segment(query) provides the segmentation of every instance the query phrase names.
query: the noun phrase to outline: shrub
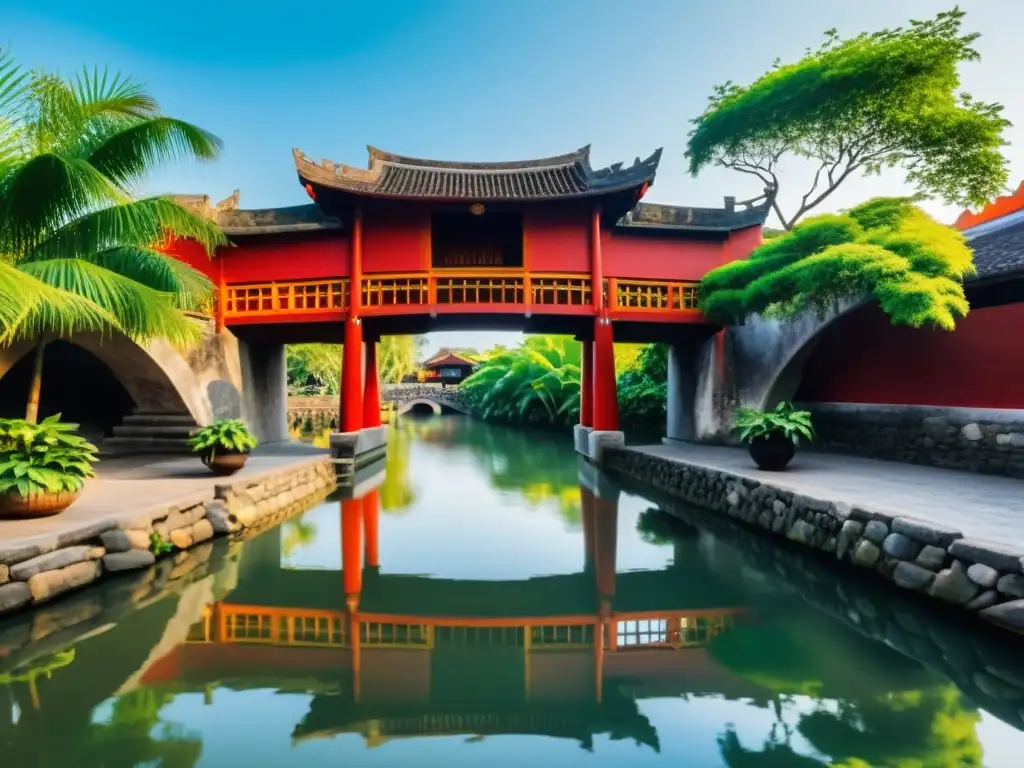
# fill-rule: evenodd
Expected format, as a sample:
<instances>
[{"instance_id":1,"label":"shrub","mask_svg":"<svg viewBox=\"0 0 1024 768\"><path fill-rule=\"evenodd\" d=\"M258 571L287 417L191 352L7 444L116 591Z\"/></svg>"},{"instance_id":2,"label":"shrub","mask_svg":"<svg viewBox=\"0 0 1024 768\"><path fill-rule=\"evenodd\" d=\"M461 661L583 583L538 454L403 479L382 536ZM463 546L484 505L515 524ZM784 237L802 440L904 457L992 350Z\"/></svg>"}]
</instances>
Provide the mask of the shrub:
<instances>
[{"instance_id":1,"label":"shrub","mask_svg":"<svg viewBox=\"0 0 1024 768\"><path fill-rule=\"evenodd\" d=\"M35 425L23 419L0 419L0 494L16 491L23 497L44 493L77 492L83 488L85 479L94 476L93 464L97 461L96 446L77 433L78 424L61 423L59 413Z\"/></svg>"},{"instance_id":2,"label":"shrub","mask_svg":"<svg viewBox=\"0 0 1024 768\"><path fill-rule=\"evenodd\" d=\"M239 419L216 420L213 424L202 428L193 434L189 441L190 446L194 452L206 455L212 459L218 450L233 452L247 453L257 446L258 442L248 429L243 421Z\"/></svg>"},{"instance_id":3,"label":"shrub","mask_svg":"<svg viewBox=\"0 0 1024 768\"><path fill-rule=\"evenodd\" d=\"M759 438L767 438L777 434L783 435L795 444L799 444L800 437L812 441L814 435L810 412L794 409L791 403L783 401L773 411L759 411L755 409L744 408L738 409L736 416L736 427L740 432L740 439L744 442L749 442Z\"/></svg>"}]
</instances>

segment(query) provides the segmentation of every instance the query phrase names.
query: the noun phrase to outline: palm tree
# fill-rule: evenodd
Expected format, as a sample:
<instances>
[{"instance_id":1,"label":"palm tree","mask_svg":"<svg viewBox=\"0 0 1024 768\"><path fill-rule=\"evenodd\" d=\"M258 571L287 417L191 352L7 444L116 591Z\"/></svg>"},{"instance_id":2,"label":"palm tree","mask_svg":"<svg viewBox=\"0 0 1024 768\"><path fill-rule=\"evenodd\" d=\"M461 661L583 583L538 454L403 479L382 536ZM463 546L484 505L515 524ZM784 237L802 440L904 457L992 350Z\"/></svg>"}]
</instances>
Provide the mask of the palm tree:
<instances>
[{"instance_id":1,"label":"palm tree","mask_svg":"<svg viewBox=\"0 0 1024 768\"><path fill-rule=\"evenodd\" d=\"M159 250L169 237L193 239L211 252L227 240L216 224L166 196L137 198L146 176L160 164L179 159L212 159L220 152L220 140L200 128L161 114L157 103L137 82L93 69L69 80L46 72L27 72L7 53L0 51L0 345L27 338L37 342L26 419L36 420L46 341L86 329L118 330L140 343L160 337L178 345L194 339L200 331L184 312L207 305L214 286L205 275Z\"/></svg>"}]
</instances>

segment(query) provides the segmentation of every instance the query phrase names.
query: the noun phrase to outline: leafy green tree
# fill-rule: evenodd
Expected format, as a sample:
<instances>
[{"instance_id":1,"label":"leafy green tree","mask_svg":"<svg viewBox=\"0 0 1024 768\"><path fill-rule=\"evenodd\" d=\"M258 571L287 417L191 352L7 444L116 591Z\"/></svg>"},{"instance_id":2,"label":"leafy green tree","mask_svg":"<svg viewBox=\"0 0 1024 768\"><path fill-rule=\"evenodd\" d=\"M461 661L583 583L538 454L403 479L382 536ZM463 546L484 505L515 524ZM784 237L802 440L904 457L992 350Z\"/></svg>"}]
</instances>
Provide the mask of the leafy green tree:
<instances>
[{"instance_id":1,"label":"leafy green tree","mask_svg":"<svg viewBox=\"0 0 1024 768\"><path fill-rule=\"evenodd\" d=\"M703 114L693 120L686 155L693 175L711 163L758 177L770 189L779 190L779 170L785 158L802 157L816 165L812 183L795 210L784 214L776 197L773 210L787 230L854 174L879 174L883 168L899 168L920 193L951 203L980 205L1001 191L1007 182L1007 167L1001 152L1004 131L1009 125L999 104L981 102L960 91L959 65L980 58L973 45L979 35L960 31L964 13L957 8L926 21L911 21L909 26L841 39L835 29L826 32L823 45L794 64L782 65L777 61L771 70L746 87L729 82L716 87Z\"/></svg>"},{"instance_id":2,"label":"leafy green tree","mask_svg":"<svg viewBox=\"0 0 1024 768\"><path fill-rule=\"evenodd\" d=\"M311 391L321 395L338 394L340 386L340 373L342 357L342 345L324 344L298 344L287 346L288 385L290 393L297 394L302 391ZM406 376L414 372L425 340L422 336L390 336L381 338L378 344L378 370L381 383L399 383Z\"/></svg>"},{"instance_id":3,"label":"leafy green tree","mask_svg":"<svg viewBox=\"0 0 1024 768\"><path fill-rule=\"evenodd\" d=\"M160 251L168 236L201 242L208 252L227 241L215 223L193 212L170 197L137 198L134 194L158 165L181 159L213 159L220 151L220 140L194 125L162 115L155 99L131 79L94 70L70 80L45 72L25 72L8 53L0 54L0 344L27 338L37 342L26 419L36 421L46 343L50 338L89 328L114 328L141 342L160 337L180 344L197 338L200 329L183 312L208 305L213 285L203 274Z\"/></svg>"},{"instance_id":4,"label":"leafy green tree","mask_svg":"<svg viewBox=\"0 0 1024 768\"><path fill-rule=\"evenodd\" d=\"M662 344L652 344L642 348L633 366L622 373L618 379L618 393L620 421L624 427L637 426L663 426L666 420L667 398L667 346Z\"/></svg>"},{"instance_id":5,"label":"leafy green tree","mask_svg":"<svg viewBox=\"0 0 1024 768\"><path fill-rule=\"evenodd\" d=\"M969 310L962 283L974 270L972 252L959 232L936 222L906 198L875 198L840 215L827 214L809 218L784 235L764 243L745 260L731 262L707 274L701 284L702 309L711 318L730 322L754 313L785 317L807 310L824 310L845 299L874 298L895 324L917 327L930 324L950 331Z\"/></svg>"}]
</instances>

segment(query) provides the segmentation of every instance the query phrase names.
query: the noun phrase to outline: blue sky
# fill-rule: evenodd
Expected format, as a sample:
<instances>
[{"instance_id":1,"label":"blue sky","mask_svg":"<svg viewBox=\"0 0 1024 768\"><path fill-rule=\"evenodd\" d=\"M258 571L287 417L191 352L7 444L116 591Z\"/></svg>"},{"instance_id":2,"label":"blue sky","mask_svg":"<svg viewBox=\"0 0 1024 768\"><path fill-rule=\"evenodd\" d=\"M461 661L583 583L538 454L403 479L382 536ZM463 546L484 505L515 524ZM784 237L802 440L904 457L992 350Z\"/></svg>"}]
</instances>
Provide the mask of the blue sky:
<instances>
[{"instance_id":1,"label":"blue sky","mask_svg":"<svg viewBox=\"0 0 1024 768\"><path fill-rule=\"evenodd\" d=\"M0 46L9 47L24 64L69 72L89 64L123 71L146 83L168 113L198 123L223 138L226 150L216 163L172 168L153 178L153 191L208 193L217 200L240 188L243 208L299 204L308 200L296 180L290 149L297 146L313 157L364 165L367 144L403 154L454 160L518 159L566 152L590 142L595 165L631 160L664 146L665 154L649 202L720 206L723 196L752 197L761 191L751 178L715 168L690 178L682 158L689 119L700 112L713 85L726 80L749 82L777 58L795 60L831 26L845 35L905 23L908 18L929 16L953 4L931 0L775 0L771 4L749 0L648 0L409 0L268 2L261 0L182 3L182 14L148 13L146 2L0 0ZM1024 70L1024 4L1016 0L966 0L967 28L981 33L982 62L963 68L964 87L981 99L1001 101L1013 123L1024 126L1024 95L1014 82ZM838 209L875 194L902 191L898 174L848 182L828 203ZM483 347L510 335L435 334L430 345L467 343ZM782 180L782 202L797 199L807 170L797 167ZM1007 147L1013 184L1024 177L1024 156L1018 146ZM930 211L944 220L954 219L957 209L929 204Z\"/></svg>"}]
</instances>

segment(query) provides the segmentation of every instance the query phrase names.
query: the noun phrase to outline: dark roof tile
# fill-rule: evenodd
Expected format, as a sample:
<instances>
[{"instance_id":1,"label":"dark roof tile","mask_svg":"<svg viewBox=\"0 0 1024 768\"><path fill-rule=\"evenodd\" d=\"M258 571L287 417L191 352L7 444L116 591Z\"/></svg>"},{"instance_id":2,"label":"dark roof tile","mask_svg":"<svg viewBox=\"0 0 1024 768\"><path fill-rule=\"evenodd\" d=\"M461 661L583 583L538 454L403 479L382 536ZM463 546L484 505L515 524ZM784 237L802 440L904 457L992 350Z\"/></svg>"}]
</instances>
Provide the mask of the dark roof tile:
<instances>
[{"instance_id":1,"label":"dark roof tile","mask_svg":"<svg viewBox=\"0 0 1024 768\"><path fill-rule=\"evenodd\" d=\"M996 277L1017 272L1024 272L1024 221L1010 226L970 237L967 241L974 252L974 261L978 280Z\"/></svg>"}]
</instances>

